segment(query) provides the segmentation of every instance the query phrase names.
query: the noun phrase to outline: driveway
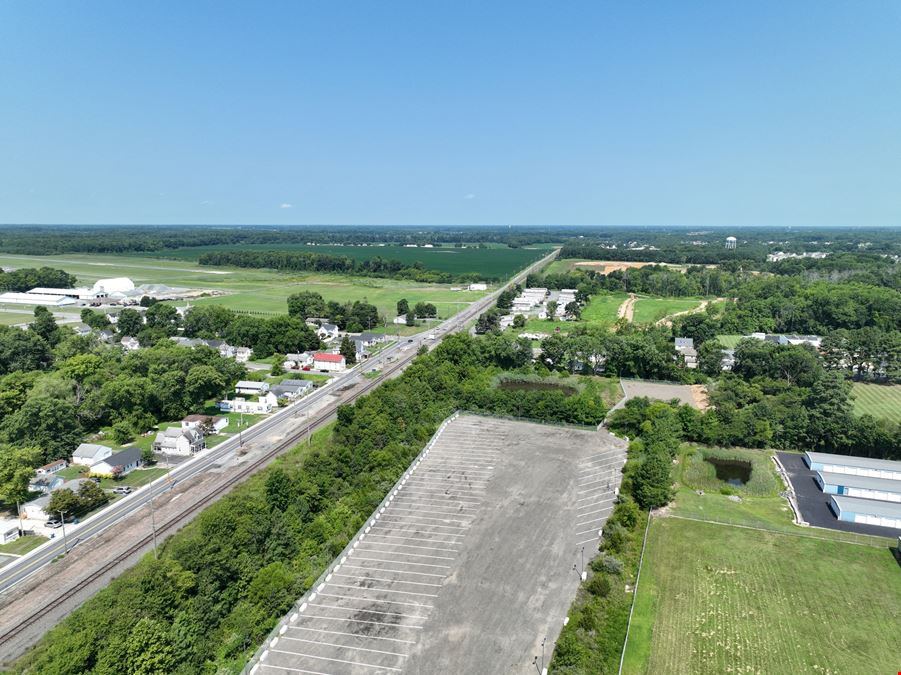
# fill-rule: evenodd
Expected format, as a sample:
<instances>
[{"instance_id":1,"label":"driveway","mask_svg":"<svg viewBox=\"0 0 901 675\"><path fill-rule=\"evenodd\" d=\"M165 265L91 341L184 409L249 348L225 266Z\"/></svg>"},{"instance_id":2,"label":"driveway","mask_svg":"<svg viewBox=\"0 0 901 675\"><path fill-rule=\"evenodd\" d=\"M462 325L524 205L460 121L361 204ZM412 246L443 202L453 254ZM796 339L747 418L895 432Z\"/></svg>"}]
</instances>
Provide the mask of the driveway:
<instances>
[{"instance_id":1,"label":"driveway","mask_svg":"<svg viewBox=\"0 0 901 675\"><path fill-rule=\"evenodd\" d=\"M840 521L835 516L829 506L830 496L822 492L815 481L814 472L807 467L801 454L778 452L777 456L788 474L795 492L798 504L804 520L813 526L856 533L886 537L901 536L901 530L879 526Z\"/></svg>"}]
</instances>

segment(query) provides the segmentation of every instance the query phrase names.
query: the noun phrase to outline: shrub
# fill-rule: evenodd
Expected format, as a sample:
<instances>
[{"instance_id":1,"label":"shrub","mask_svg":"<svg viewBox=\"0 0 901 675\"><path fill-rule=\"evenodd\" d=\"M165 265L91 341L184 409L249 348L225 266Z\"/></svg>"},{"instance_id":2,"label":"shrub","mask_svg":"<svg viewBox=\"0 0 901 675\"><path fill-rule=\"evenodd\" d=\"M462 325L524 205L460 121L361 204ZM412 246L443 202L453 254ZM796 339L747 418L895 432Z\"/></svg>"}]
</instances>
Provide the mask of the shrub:
<instances>
[{"instance_id":1,"label":"shrub","mask_svg":"<svg viewBox=\"0 0 901 675\"><path fill-rule=\"evenodd\" d=\"M603 531L602 546L605 551L619 552L625 549L629 536L629 531L620 524L615 522L611 524L608 522Z\"/></svg>"},{"instance_id":2,"label":"shrub","mask_svg":"<svg viewBox=\"0 0 901 675\"><path fill-rule=\"evenodd\" d=\"M587 583L585 587L588 592L593 595L599 597L606 597L611 592L611 584L608 577L604 574L596 573Z\"/></svg>"},{"instance_id":3,"label":"shrub","mask_svg":"<svg viewBox=\"0 0 901 675\"><path fill-rule=\"evenodd\" d=\"M598 572L604 572L608 574L621 575L623 571L624 565L622 561L610 555L602 555L591 562L590 566L593 571Z\"/></svg>"}]
</instances>

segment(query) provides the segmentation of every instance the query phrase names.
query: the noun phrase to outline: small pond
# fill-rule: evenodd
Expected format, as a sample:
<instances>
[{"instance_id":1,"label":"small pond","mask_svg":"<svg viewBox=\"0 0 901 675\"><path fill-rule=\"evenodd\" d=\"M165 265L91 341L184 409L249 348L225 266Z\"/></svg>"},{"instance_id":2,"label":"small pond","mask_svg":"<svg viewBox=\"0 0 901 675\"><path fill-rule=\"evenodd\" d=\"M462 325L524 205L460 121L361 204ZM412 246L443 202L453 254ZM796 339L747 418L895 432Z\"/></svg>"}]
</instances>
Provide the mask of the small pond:
<instances>
[{"instance_id":1,"label":"small pond","mask_svg":"<svg viewBox=\"0 0 901 675\"><path fill-rule=\"evenodd\" d=\"M708 457L704 460L714 466L717 479L721 480L733 486L744 486L751 478L752 467L750 462L741 460L723 459L712 457Z\"/></svg>"},{"instance_id":2,"label":"small pond","mask_svg":"<svg viewBox=\"0 0 901 675\"><path fill-rule=\"evenodd\" d=\"M520 391L560 391L568 396L573 395L577 393L577 389L571 386L549 382L538 382L518 380L503 380L498 384L498 388L505 390Z\"/></svg>"}]
</instances>

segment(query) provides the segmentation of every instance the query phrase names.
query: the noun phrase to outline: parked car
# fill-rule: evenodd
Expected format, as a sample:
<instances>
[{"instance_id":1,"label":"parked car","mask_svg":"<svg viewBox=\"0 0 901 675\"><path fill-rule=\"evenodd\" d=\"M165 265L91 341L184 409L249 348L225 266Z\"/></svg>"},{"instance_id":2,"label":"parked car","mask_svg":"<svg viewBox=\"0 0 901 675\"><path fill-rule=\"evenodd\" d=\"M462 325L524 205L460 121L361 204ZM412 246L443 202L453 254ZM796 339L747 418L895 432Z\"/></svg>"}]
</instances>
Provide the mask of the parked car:
<instances>
[{"instance_id":1,"label":"parked car","mask_svg":"<svg viewBox=\"0 0 901 675\"><path fill-rule=\"evenodd\" d=\"M61 527L62 523L58 520L52 519L47 521L46 526L49 528L53 528L53 529Z\"/></svg>"},{"instance_id":2,"label":"parked car","mask_svg":"<svg viewBox=\"0 0 901 675\"><path fill-rule=\"evenodd\" d=\"M129 486L117 486L111 491L115 494L123 495L127 495L132 492L133 488Z\"/></svg>"}]
</instances>

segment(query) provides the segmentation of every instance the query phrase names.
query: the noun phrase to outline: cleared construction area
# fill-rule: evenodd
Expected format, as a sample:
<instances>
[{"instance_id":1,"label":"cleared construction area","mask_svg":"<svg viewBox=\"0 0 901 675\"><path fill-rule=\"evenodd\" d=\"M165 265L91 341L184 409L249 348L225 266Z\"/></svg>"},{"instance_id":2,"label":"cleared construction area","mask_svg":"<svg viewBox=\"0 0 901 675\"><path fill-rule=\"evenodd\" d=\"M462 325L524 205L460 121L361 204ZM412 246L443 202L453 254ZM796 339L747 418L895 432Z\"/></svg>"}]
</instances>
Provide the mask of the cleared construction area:
<instances>
[{"instance_id":1,"label":"cleared construction area","mask_svg":"<svg viewBox=\"0 0 901 675\"><path fill-rule=\"evenodd\" d=\"M542 642L546 637L545 654L549 657L579 583L579 571L595 553L599 533L611 508L625 458L625 443L602 430L595 431L463 415L448 423L368 522L322 581L300 601L249 668L256 675L300 673L339 675L386 673L534 673L533 658L542 654Z\"/></svg>"}]
</instances>

